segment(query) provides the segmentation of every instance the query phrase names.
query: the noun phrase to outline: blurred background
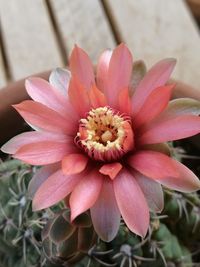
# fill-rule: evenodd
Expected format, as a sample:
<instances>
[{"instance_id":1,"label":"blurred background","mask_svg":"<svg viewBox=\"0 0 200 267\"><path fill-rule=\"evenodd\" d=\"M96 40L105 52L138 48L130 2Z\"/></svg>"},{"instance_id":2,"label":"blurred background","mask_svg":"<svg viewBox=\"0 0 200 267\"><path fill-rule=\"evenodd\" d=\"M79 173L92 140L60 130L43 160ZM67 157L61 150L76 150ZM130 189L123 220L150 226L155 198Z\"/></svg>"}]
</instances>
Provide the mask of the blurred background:
<instances>
[{"instance_id":1,"label":"blurred background","mask_svg":"<svg viewBox=\"0 0 200 267\"><path fill-rule=\"evenodd\" d=\"M196 87L200 87L199 71L200 67L200 40L199 31L197 26L200 21L200 0L126 0L124 1L116 0L36 0L32 1L22 0L0 0L0 88L10 82L41 71L52 69L57 66L63 66L67 64L67 58L71 50L75 43L86 50L95 64L100 53L107 48L112 48L122 41L126 43L132 51L135 59L144 59L148 67L160 59L166 57L174 57L178 59L178 63L174 73L174 77Z\"/></svg>"}]
</instances>

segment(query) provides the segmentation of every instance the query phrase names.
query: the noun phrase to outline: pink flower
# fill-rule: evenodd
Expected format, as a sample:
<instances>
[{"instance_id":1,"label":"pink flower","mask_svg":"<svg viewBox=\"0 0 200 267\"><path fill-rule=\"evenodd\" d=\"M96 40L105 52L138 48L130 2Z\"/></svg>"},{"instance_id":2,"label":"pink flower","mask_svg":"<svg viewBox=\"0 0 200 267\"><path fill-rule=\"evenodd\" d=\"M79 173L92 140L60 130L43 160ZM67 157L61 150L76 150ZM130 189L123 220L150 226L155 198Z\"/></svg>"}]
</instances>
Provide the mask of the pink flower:
<instances>
[{"instance_id":1,"label":"pink flower","mask_svg":"<svg viewBox=\"0 0 200 267\"><path fill-rule=\"evenodd\" d=\"M112 51L105 51L100 57L97 68L96 76L94 76L92 64L84 51L76 46L73 50L70 60L70 71L58 69L51 74L49 83L39 78L31 78L26 81L26 89L33 101L29 100L14 106L25 120L35 131L23 133L13 138L1 148L4 152L12 154L16 158L33 165L46 165L39 169L32 179L29 186L29 193L33 198L33 209L38 210L46 208L62 200L68 195L72 221L80 214L90 209L93 223L96 231L101 238L106 241L112 240L117 233L119 227L121 214L129 229L140 236L145 236L149 225L149 209L159 213L163 208L163 192L160 184L184 192L194 191L200 189L200 181L187 167L169 156L167 146L164 142L185 138L200 133L199 103L191 99L182 99L169 101L174 85L165 85L175 65L175 59L166 59L159 62L151 68L141 81L132 95L131 78L133 62L131 54L126 45L122 44Z\"/></svg>"}]
</instances>

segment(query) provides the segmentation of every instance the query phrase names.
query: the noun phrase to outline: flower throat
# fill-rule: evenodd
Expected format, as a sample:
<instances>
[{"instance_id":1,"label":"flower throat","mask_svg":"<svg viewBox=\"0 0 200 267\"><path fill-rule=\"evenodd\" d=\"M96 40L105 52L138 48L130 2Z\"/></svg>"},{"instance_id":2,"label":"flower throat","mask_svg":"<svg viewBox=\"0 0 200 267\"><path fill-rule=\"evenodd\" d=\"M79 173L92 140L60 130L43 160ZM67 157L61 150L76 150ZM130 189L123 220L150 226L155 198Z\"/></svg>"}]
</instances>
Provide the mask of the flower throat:
<instances>
[{"instance_id":1,"label":"flower throat","mask_svg":"<svg viewBox=\"0 0 200 267\"><path fill-rule=\"evenodd\" d=\"M94 109L90 110L86 118L80 120L79 131L76 138L77 142L87 153L91 158L102 161L112 161L120 158L124 154L128 151L133 148L133 142L134 144L133 136L133 132L129 121L119 114L115 114L111 108L107 107L101 107Z\"/></svg>"}]
</instances>

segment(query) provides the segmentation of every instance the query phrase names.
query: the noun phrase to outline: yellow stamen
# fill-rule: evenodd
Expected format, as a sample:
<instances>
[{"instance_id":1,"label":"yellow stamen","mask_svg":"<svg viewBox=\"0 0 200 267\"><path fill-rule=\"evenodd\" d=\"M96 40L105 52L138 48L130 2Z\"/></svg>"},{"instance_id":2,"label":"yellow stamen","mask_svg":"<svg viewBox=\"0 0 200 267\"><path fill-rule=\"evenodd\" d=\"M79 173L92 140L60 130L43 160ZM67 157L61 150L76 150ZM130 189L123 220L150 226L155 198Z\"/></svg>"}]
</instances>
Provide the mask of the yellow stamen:
<instances>
[{"instance_id":1,"label":"yellow stamen","mask_svg":"<svg viewBox=\"0 0 200 267\"><path fill-rule=\"evenodd\" d=\"M80 120L80 127L77 136L79 136L81 143L88 149L94 149L100 151L98 152L103 152L107 151L111 149L115 149L119 150L122 148L124 137L125 139L126 133L124 127L125 120L120 116L115 114L110 108L106 107L99 107L99 108L91 110L86 118ZM84 136L85 137L81 136L81 132L84 132Z\"/></svg>"}]
</instances>

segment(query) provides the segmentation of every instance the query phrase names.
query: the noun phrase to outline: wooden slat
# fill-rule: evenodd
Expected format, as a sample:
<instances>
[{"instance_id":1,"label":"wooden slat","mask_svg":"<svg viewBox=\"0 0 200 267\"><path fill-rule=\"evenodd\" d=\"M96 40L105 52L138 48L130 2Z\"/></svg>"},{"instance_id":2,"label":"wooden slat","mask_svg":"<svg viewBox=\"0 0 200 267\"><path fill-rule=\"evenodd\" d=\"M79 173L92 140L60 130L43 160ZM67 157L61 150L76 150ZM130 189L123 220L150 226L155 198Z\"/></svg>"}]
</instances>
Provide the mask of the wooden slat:
<instances>
[{"instance_id":1,"label":"wooden slat","mask_svg":"<svg viewBox=\"0 0 200 267\"><path fill-rule=\"evenodd\" d=\"M165 57L175 57L178 61L176 69L174 73L174 77L199 88L200 90L200 80L199 76L200 66L200 37L196 26L183 0L150 0L142 0L138 1L128 0L122 2L121 0L106 0L105 2L110 12L115 25L120 33L121 37L128 45L134 53L135 58L141 58L146 61L148 66Z\"/></svg>"},{"instance_id":2,"label":"wooden slat","mask_svg":"<svg viewBox=\"0 0 200 267\"><path fill-rule=\"evenodd\" d=\"M47 9L45 5L45 1L41 0L28 1L26 0L8 0L10 1L0 0L0 7L2 28L9 65L11 68L11 72L14 79L18 79L28 75L58 66L62 64L61 58L56 40L51 25Z\"/></svg>"},{"instance_id":3,"label":"wooden slat","mask_svg":"<svg viewBox=\"0 0 200 267\"><path fill-rule=\"evenodd\" d=\"M6 80L4 68L2 57L1 52L1 46L0 49L0 90L2 86L3 87L6 83Z\"/></svg>"},{"instance_id":4,"label":"wooden slat","mask_svg":"<svg viewBox=\"0 0 200 267\"><path fill-rule=\"evenodd\" d=\"M59 0L49 0L58 25L66 51L70 53L75 43L87 51L90 56L95 63L99 55L104 49L109 48L113 48L115 45L115 43L112 32L99 0L77 0L73 1Z\"/></svg>"}]
</instances>

